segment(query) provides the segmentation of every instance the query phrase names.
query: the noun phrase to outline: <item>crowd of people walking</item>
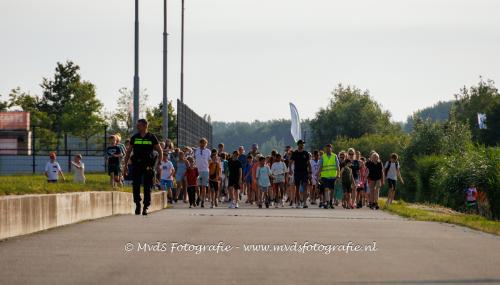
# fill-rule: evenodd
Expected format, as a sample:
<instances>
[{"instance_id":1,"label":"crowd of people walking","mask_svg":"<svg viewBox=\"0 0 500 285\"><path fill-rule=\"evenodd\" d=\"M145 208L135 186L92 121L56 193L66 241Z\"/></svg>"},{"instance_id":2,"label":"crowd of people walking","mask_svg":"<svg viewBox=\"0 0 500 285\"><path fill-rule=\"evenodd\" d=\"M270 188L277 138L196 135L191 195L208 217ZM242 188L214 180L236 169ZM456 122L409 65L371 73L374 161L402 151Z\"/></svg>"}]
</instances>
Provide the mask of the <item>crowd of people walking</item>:
<instances>
[{"instance_id":1,"label":"crowd of people walking","mask_svg":"<svg viewBox=\"0 0 500 285\"><path fill-rule=\"evenodd\" d=\"M313 205L326 209L332 209L340 205L346 209L367 207L377 210L380 189L386 182L389 188L387 203L393 202L399 180L403 183L397 154L393 153L384 165L377 151L371 151L366 157L352 148L335 153L332 144L326 144L322 149L307 151L303 140L299 140L295 148L288 146L281 152L274 150L268 155L260 153L258 145L253 143L248 154L243 145L231 152L227 152L223 143L219 143L217 148L209 149L207 139L201 137L198 147L175 148L171 140L160 141L148 131L148 122L142 119L137 122L137 133L123 143L119 134L110 135L106 151L108 171L111 186L114 188L132 184L136 213L146 215L151 199L151 191L155 189L166 191L169 204L186 203L191 208L208 206L212 208L225 204L230 208L239 208L242 203L260 208L281 207L307 208ZM46 174L49 182L56 182L58 174L63 177L61 168L55 160L55 154L51 154L51 161L47 163ZM80 182L84 182L84 165L79 154L74 159L73 165L76 172L74 176ZM144 190L144 200L140 194L141 184ZM140 203L143 199L142 209Z\"/></svg>"},{"instance_id":2,"label":"crowd of people walking","mask_svg":"<svg viewBox=\"0 0 500 285\"><path fill-rule=\"evenodd\" d=\"M393 201L398 181L403 182L397 154L392 154L389 160L383 164L378 153L373 150L365 159L360 152L350 148L335 154L332 144L326 144L323 149L310 152L305 150L305 141L299 140L295 149L289 146L281 153L274 149L269 155L260 154L258 144L253 144L249 152L242 146L231 152L226 152L224 144L220 143L217 148L207 149L208 141L202 137L197 148L174 148L170 141L166 142L160 168L158 188L168 192L169 202L175 204L180 202L189 203L189 207L219 207L223 202L230 208L239 208L242 203L260 208L281 207L307 208L313 205L330 210L340 205L346 209L362 208L366 206L372 209L379 209L378 202L380 188L387 182L389 187L388 204Z\"/></svg>"}]
</instances>

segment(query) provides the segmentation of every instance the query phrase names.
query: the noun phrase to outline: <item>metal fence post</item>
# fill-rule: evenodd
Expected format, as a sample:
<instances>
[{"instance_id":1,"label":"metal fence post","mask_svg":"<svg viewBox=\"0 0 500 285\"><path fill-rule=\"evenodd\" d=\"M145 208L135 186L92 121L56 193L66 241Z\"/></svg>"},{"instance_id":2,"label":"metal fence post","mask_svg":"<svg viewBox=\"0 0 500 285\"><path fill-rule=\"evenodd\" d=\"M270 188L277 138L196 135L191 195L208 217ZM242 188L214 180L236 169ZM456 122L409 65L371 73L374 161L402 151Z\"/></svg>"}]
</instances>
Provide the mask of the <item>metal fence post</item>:
<instances>
[{"instance_id":1,"label":"metal fence post","mask_svg":"<svg viewBox=\"0 0 500 285\"><path fill-rule=\"evenodd\" d=\"M104 141L103 146L104 168L104 172L106 172L107 168L106 150L107 144L107 126L104 126Z\"/></svg>"},{"instance_id":2,"label":"metal fence post","mask_svg":"<svg viewBox=\"0 0 500 285\"><path fill-rule=\"evenodd\" d=\"M35 146L36 140L35 131L36 127L34 126L32 126L32 146L31 144L32 152L32 173L35 174L36 172L36 161L35 150L36 150Z\"/></svg>"},{"instance_id":3,"label":"metal fence post","mask_svg":"<svg viewBox=\"0 0 500 285\"><path fill-rule=\"evenodd\" d=\"M71 151L72 153L71 149L69 150L68 151L68 173L71 173L72 168L71 157Z\"/></svg>"}]
</instances>

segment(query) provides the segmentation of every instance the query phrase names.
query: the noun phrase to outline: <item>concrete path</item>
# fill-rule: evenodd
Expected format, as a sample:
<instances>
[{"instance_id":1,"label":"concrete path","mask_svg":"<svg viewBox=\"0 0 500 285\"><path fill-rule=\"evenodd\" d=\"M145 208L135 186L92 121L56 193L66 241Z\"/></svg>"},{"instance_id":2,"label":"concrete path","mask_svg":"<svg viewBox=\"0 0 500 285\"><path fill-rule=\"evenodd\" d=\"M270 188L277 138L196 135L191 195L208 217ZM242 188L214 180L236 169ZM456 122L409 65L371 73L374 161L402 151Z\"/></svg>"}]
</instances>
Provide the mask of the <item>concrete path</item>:
<instances>
[{"instance_id":1,"label":"concrete path","mask_svg":"<svg viewBox=\"0 0 500 285\"><path fill-rule=\"evenodd\" d=\"M68 226L0 242L0 284L231 284L486 284L500 284L500 237L446 224L411 221L379 211L367 210L327 210L315 208L303 209L262 209L248 208L188 209L181 203L170 209L154 213L146 217L128 215L111 217ZM245 246L253 244L294 245L295 240L299 246L307 242L318 245L307 249L324 250L299 252L283 246L275 251L274 247L254 247L255 251L246 251ZM232 247L232 251L214 252L217 247L206 247L204 252L196 254L198 244L219 244ZM372 245L376 242L375 251L345 252L359 245ZM177 247L171 252L173 242L194 246ZM328 244L338 246L327 255Z\"/></svg>"}]
</instances>

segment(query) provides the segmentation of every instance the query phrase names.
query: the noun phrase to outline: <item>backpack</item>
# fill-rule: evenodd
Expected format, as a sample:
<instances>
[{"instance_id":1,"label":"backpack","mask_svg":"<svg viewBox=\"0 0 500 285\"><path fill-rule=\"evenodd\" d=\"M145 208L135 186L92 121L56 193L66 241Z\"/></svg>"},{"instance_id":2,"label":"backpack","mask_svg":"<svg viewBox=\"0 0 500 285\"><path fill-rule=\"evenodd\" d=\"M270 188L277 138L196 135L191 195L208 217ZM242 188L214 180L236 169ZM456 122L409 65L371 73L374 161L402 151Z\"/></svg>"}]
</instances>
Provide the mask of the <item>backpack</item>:
<instances>
[{"instance_id":1,"label":"backpack","mask_svg":"<svg viewBox=\"0 0 500 285\"><path fill-rule=\"evenodd\" d=\"M351 180L352 170L348 167L343 170L341 180L343 185L347 185L353 182Z\"/></svg>"},{"instance_id":2,"label":"backpack","mask_svg":"<svg viewBox=\"0 0 500 285\"><path fill-rule=\"evenodd\" d=\"M389 161L388 160L387 165L385 168L385 171L384 172L386 177L387 175L392 163L393 162ZM396 169L399 169L399 162L397 161L396 160L395 165Z\"/></svg>"}]
</instances>

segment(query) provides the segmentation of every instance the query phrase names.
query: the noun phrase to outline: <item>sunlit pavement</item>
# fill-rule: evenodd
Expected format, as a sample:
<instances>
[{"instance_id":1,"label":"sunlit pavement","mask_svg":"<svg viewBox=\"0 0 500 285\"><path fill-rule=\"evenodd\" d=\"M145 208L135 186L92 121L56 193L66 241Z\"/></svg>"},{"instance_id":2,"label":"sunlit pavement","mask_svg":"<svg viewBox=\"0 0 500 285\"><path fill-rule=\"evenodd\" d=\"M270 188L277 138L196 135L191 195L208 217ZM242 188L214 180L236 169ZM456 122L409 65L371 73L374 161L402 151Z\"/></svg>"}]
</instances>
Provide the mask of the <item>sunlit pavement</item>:
<instances>
[{"instance_id":1,"label":"sunlit pavement","mask_svg":"<svg viewBox=\"0 0 500 285\"><path fill-rule=\"evenodd\" d=\"M366 209L345 210L338 207L333 210L320 209L313 205L309 209L281 208L259 209L240 202L240 209L228 209L226 203L215 209L188 209L187 205L181 202L171 208L154 213L146 217L129 215L117 216L90 221L7 240L0 243L0 284L384 284L500 284L500 237L446 224L412 221L380 211ZM365 250L354 251L357 245Z\"/></svg>"}]
</instances>

